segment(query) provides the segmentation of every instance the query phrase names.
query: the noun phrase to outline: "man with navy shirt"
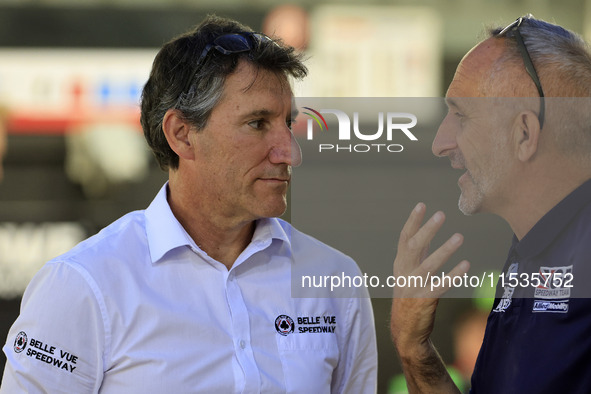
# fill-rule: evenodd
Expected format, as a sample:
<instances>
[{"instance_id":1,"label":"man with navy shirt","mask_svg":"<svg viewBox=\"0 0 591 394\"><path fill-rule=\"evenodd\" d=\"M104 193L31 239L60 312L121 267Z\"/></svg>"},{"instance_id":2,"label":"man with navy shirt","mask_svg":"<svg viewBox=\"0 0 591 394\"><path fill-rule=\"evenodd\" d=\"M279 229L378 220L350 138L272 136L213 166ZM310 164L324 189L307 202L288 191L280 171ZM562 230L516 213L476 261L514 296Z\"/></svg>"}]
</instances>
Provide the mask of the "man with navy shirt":
<instances>
[{"instance_id":1,"label":"man with navy shirt","mask_svg":"<svg viewBox=\"0 0 591 394\"><path fill-rule=\"evenodd\" d=\"M467 215L486 211L501 216L512 228L514 235L472 378L471 393L589 393L591 389L591 249L591 56L585 42L572 32L526 15L505 28L491 31L491 36L472 49L461 62L445 97L449 110L433 142L434 155L448 157L453 168L465 170L458 182L461 192L458 208ZM430 338L438 299L447 289L441 287L431 293L417 288L397 289L392 307L391 330L402 364L410 393L457 392ZM463 238L457 233L425 259L427 245L444 222L444 214L438 211L421 227L427 207L419 202L401 232L394 268L395 275L423 275L436 272L461 245ZM469 270L469 262L461 261L447 275L462 275Z\"/></svg>"},{"instance_id":2,"label":"man with navy shirt","mask_svg":"<svg viewBox=\"0 0 591 394\"><path fill-rule=\"evenodd\" d=\"M142 94L141 120L145 136L161 167L169 172L169 180L146 210L129 213L67 253L47 263L34 278L24 294L20 316L11 329L4 349L7 359L1 393L233 393L287 392L310 393L375 393L377 362L373 315L366 289L344 298L291 298L292 271L299 267L320 266L329 274L360 275L354 260L293 228L275 217L284 213L292 166L300 164L301 152L290 130L293 96L288 77L302 78L307 71L293 49L228 19L208 17L199 27L165 44L158 54Z\"/></svg>"}]
</instances>

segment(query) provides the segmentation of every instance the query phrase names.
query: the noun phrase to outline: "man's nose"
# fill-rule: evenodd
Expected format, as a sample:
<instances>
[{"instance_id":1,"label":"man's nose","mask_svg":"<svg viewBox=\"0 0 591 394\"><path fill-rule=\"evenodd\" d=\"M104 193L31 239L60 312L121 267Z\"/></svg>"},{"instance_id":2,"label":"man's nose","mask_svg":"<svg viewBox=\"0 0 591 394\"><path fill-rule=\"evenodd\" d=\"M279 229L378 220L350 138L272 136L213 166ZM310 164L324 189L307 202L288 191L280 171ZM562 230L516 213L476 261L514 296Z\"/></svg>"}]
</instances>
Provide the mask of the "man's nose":
<instances>
[{"instance_id":1,"label":"man's nose","mask_svg":"<svg viewBox=\"0 0 591 394\"><path fill-rule=\"evenodd\" d=\"M432 144L432 151L434 155L439 157L446 156L452 151L457 148L457 144L455 136L455 128L452 123L451 115L449 113L444 119L440 125L434 140Z\"/></svg>"},{"instance_id":2,"label":"man's nose","mask_svg":"<svg viewBox=\"0 0 591 394\"><path fill-rule=\"evenodd\" d=\"M276 133L271 150L269 154L269 159L272 163L281 164L286 164L295 167L299 166L302 161L302 156L301 149L293 134L286 124L276 131Z\"/></svg>"}]
</instances>

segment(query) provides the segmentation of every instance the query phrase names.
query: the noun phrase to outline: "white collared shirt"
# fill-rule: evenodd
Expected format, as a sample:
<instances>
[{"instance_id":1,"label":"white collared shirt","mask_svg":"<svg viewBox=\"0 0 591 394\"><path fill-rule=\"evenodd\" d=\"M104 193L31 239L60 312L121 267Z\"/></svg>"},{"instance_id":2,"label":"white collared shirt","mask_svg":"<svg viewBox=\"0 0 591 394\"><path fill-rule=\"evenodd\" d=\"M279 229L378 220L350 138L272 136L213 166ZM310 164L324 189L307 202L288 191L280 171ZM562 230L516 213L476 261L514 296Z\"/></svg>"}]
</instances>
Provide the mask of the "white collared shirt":
<instances>
[{"instance_id":1,"label":"white collared shirt","mask_svg":"<svg viewBox=\"0 0 591 394\"><path fill-rule=\"evenodd\" d=\"M377 360L374 323L370 300L366 298L291 298L291 269L303 255L309 264L321 264L335 271L357 276L360 272L352 259L291 227L288 223L275 218L259 220L251 242L229 270L198 247L175 218L167 202L165 185L147 210L127 214L67 253L47 263L34 278L25 292L19 317L10 330L4 350L7 362L0 392L5 393L257 393L374 393L376 389Z\"/></svg>"}]
</instances>

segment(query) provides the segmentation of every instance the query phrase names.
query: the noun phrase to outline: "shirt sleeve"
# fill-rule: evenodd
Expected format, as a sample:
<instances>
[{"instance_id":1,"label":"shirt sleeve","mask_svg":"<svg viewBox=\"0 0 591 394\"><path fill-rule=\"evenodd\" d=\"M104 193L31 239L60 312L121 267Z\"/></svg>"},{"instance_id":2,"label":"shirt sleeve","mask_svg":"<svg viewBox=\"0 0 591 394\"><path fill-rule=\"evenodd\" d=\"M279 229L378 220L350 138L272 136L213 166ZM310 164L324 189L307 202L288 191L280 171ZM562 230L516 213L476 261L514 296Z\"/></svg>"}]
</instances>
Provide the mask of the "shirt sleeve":
<instances>
[{"instance_id":1,"label":"shirt sleeve","mask_svg":"<svg viewBox=\"0 0 591 394\"><path fill-rule=\"evenodd\" d=\"M3 350L7 360L0 390L1 394L26 393L97 393L102 380L106 325L104 318L104 305L97 285L83 268L73 264L49 262L39 271L28 286L23 297L20 315L10 330Z\"/></svg>"},{"instance_id":2,"label":"shirt sleeve","mask_svg":"<svg viewBox=\"0 0 591 394\"><path fill-rule=\"evenodd\" d=\"M342 338L341 353L338 367L332 383L332 393L377 393L377 351L375 327L372 306L369 296L365 291L367 297L351 298L347 313L347 327L346 336Z\"/></svg>"}]
</instances>

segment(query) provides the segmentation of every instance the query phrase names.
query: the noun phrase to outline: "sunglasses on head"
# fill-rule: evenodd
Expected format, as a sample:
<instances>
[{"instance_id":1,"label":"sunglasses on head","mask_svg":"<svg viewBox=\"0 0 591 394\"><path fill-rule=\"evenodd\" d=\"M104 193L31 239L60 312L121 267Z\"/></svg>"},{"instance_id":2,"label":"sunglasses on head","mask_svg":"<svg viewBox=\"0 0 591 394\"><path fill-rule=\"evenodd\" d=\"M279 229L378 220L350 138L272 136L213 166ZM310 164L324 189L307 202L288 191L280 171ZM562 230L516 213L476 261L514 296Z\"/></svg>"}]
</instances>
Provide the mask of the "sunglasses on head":
<instances>
[{"instance_id":1,"label":"sunglasses on head","mask_svg":"<svg viewBox=\"0 0 591 394\"><path fill-rule=\"evenodd\" d=\"M540 99L540 108L538 117L541 129L543 126L545 115L545 108L544 95L541 83L521 34L519 29L522 24L529 16L519 18L499 32L496 36L501 37L509 32L513 32L515 36L518 45L517 45L525 66L526 71L533 81L538 91Z\"/></svg>"},{"instance_id":2,"label":"sunglasses on head","mask_svg":"<svg viewBox=\"0 0 591 394\"><path fill-rule=\"evenodd\" d=\"M184 87L181 94L188 91L193 82L194 78L209 52L214 49L223 54L227 55L244 52L247 52L259 46L261 42L270 41L274 41L264 34L252 32L241 32L239 33L231 33L222 35L215 38L212 42L207 44L202 51L190 74L190 78Z\"/></svg>"}]
</instances>

